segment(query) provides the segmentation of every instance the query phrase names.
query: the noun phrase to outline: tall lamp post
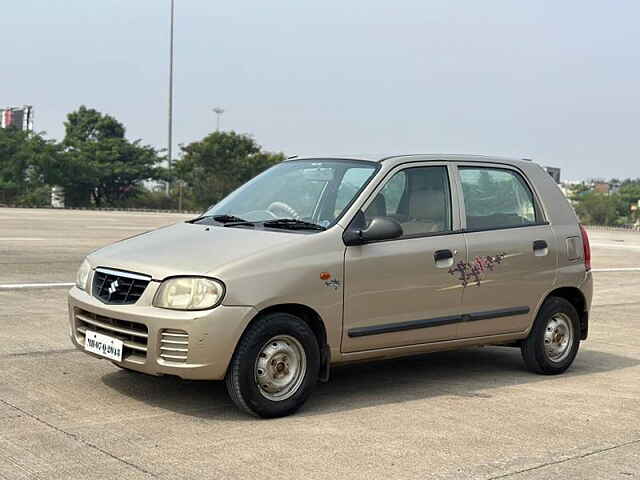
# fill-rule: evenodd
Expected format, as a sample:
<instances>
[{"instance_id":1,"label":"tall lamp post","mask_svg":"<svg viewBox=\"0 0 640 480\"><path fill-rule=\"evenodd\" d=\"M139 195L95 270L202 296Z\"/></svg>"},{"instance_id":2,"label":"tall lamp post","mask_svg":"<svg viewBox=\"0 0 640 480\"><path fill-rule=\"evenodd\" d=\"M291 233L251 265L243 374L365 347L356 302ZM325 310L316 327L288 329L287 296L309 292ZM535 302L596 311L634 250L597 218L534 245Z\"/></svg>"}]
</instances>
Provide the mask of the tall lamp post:
<instances>
[{"instance_id":1,"label":"tall lamp post","mask_svg":"<svg viewBox=\"0 0 640 480\"><path fill-rule=\"evenodd\" d=\"M175 11L174 0L171 0L170 5L170 37L169 60L169 86L168 109L168 142L167 146L168 160L168 166L169 172L171 172L172 164L172 149L173 99L173 81L174 59L174 23ZM167 181L166 190L167 195L169 194L170 186L170 181Z\"/></svg>"},{"instance_id":2,"label":"tall lamp post","mask_svg":"<svg viewBox=\"0 0 640 480\"><path fill-rule=\"evenodd\" d=\"M225 110L219 107L217 107L213 109L213 111L216 115L217 116L216 121L216 131L219 131L220 129L221 120L221 116L225 111Z\"/></svg>"}]
</instances>

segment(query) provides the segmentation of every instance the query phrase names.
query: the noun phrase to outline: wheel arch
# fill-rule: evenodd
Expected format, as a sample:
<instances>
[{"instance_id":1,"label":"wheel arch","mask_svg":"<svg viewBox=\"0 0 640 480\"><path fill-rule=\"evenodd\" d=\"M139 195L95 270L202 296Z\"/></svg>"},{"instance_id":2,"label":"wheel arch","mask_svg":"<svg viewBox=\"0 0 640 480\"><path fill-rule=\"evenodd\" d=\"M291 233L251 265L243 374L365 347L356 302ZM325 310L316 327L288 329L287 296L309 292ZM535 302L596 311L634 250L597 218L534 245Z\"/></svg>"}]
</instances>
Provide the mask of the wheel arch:
<instances>
[{"instance_id":1,"label":"wheel arch","mask_svg":"<svg viewBox=\"0 0 640 480\"><path fill-rule=\"evenodd\" d=\"M545 301L551 297L557 297L565 299L574 306L578 314L580 322L580 336L581 340L586 340L588 335L589 321L589 313L587 310L587 302L585 296L579 288L566 286L564 287L556 288L545 297Z\"/></svg>"},{"instance_id":2,"label":"wheel arch","mask_svg":"<svg viewBox=\"0 0 640 480\"><path fill-rule=\"evenodd\" d=\"M320 380L324 381L328 380L330 360L330 349L327 343L327 334L326 327L322 318L314 309L306 305L297 303L282 303L268 306L258 311L246 326L240 338L241 338L248 329L259 319L268 314L277 312L286 313L296 316L306 323L313 332L318 342L321 356L321 361Z\"/></svg>"}]
</instances>

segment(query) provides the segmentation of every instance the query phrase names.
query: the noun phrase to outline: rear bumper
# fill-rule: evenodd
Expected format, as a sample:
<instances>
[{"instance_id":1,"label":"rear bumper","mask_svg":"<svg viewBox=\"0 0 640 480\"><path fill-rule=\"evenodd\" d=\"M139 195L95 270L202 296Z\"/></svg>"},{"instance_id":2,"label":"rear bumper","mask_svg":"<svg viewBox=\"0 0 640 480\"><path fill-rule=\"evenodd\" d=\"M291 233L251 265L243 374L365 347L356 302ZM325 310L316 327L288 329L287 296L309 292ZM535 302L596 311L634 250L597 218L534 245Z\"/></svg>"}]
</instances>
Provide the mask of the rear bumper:
<instances>
[{"instance_id":1,"label":"rear bumper","mask_svg":"<svg viewBox=\"0 0 640 480\"><path fill-rule=\"evenodd\" d=\"M589 328L589 313L591 309L592 300L593 294L593 281L592 272L588 271L585 280L580 287L580 289L585 299L585 308L584 312L579 312L580 320L581 340L586 340L588 336Z\"/></svg>"},{"instance_id":2,"label":"rear bumper","mask_svg":"<svg viewBox=\"0 0 640 480\"><path fill-rule=\"evenodd\" d=\"M247 306L220 306L208 311L191 312L167 310L145 305L107 305L74 286L68 296L71 340L78 349L84 351L84 330L92 330L124 340L125 344L122 362L113 362L129 369L153 375L170 374L186 379L216 380L223 379L237 343L248 324L255 314L255 308ZM87 355L103 358L88 352Z\"/></svg>"}]
</instances>

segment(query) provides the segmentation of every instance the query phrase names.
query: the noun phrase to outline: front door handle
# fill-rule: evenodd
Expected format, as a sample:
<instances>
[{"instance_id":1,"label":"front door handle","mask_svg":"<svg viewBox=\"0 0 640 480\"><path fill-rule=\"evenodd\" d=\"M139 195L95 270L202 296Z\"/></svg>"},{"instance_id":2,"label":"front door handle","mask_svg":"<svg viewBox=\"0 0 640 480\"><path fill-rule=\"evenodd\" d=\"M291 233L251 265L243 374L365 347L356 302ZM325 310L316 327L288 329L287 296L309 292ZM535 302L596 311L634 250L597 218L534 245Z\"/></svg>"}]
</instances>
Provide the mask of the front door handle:
<instances>
[{"instance_id":1,"label":"front door handle","mask_svg":"<svg viewBox=\"0 0 640 480\"><path fill-rule=\"evenodd\" d=\"M548 248L548 245L546 241L544 240L537 240L533 242L533 250L540 250Z\"/></svg>"}]
</instances>

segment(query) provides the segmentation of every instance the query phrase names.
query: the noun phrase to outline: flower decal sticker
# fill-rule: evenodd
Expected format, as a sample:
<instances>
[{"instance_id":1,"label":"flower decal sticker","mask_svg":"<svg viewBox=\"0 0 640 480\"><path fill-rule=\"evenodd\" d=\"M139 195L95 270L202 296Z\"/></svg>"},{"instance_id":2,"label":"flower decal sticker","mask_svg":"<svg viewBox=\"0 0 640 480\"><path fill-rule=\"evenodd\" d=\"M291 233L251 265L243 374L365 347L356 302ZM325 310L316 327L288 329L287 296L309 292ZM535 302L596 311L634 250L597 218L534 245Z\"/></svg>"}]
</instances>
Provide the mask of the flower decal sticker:
<instances>
[{"instance_id":1,"label":"flower decal sticker","mask_svg":"<svg viewBox=\"0 0 640 480\"><path fill-rule=\"evenodd\" d=\"M494 256L477 256L469 263L461 261L448 270L449 274L456 276L465 288L468 284L475 284L476 286L480 286L487 273L494 271L495 268L502 263L507 253L500 253Z\"/></svg>"}]
</instances>

